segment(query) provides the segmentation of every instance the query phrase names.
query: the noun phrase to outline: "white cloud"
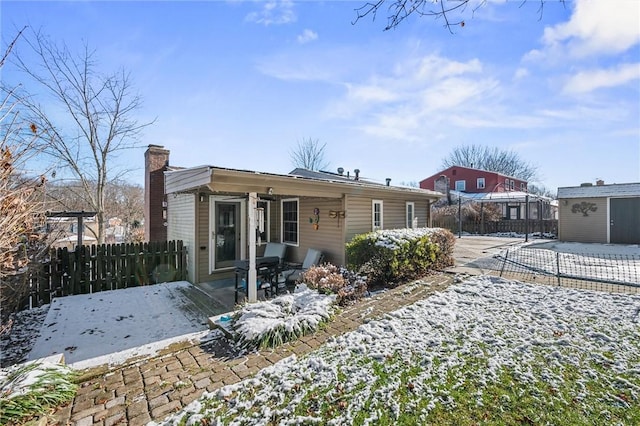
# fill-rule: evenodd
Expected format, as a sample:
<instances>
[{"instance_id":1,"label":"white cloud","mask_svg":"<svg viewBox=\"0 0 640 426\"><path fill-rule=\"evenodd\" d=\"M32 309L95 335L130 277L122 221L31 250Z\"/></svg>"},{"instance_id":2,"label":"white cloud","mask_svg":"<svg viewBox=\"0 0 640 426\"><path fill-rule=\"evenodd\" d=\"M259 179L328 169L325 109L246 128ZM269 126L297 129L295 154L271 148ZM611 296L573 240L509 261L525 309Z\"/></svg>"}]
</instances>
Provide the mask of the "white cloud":
<instances>
[{"instance_id":1,"label":"white cloud","mask_svg":"<svg viewBox=\"0 0 640 426\"><path fill-rule=\"evenodd\" d=\"M526 77L529 76L529 70L523 67L517 69L514 75L514 79L518 80Z\"/></svg>"},{"instance_id":2,"label":"white cloud","mask_svg":"<svg viewBox=\"0 0 640 426\"><path fill-rule=\"evenodd\" d=\"M309 29L305 29L297 38L298 43L303 44L313 41L318 39L318 34L315 32Z\"/></svg>"},{"instance_id":3,"label":"white cloud","mask_svg":"<svg viewBox=\"0 0 640 426\"><path fill-rule=\"evenodd\" d=\"M580 72L570 78L564 87L564 92L573 94L590 92L602 88L609 88L623 85L631 81L640 79L640 62L633 64L622 64L615 68L611 69L604 69Z\"/></svg>"},{"instance_id":4,"label":"white cloud","mask_svg":"<svg viewBox=\"0 0 640 426\"><path fill-rule=\"evenodd\" d=\"M569 54L573 56L582 57L600 54L613 54L625 51L640 42L640 3L636 0L576 0L571 19L567 22L545 29L543 40L547 48L554 50L558 48L567 49Z\"/></svg>"},{"instance_id":5,"label":"white cloud","mask_svg":"<svg viewBox=\"0 0 640 426\"><path fill-rule=\"evenodd\" d=\"M366 134L385 139L402 140L408 142L424 140L425 134L431 134L439 128L446 127L458 117L471 117L488 116L474 122L481 121L484 126L488 120L496 123L496 119L492 118L493 109L491 105L495 102L501 89L498 80L482 75L482 65L479 60L473 59L465 62L453 60L433 54L392 65L388 71L370 77L362 83L348 83L343 98L331 105L328 109L334 118L350 119L355 127Z\"/></svg>"},{"instance_id":6,"label":"white cloud","mask_svg":"<svg viewBox=\"0 0 640 426\"><path fill-rule=\"evenodd\" d=\"M294 10L294 3L290 0L271 0L264 3L261 10L249 13L245 18L247 21L262 24L266 26L271 25L288 24L296 21L297 17Z\"/></svg>"}]
</instances>

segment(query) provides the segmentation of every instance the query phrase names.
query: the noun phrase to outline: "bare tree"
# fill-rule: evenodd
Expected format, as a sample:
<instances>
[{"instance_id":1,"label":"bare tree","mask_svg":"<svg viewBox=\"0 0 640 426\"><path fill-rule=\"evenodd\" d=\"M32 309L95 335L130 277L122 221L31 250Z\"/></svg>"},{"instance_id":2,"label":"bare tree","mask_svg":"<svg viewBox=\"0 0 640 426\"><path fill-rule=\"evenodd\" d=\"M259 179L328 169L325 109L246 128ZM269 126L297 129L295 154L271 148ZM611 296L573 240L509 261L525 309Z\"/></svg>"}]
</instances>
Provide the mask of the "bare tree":
<instances>
[{"instance_id":1,"label":"bare tree","mask_svg":"<svg viewBox=\"0 0 640 426\"><path fill-rule=\"evenodd\" d=\"M8 315L18 309L20 303L29 291L25 273L30 262L37 261L47 248L36 232L44 220L39 192L45 181L44 175L30 176L25 172L27 162L37 154L36 143L39 131L36 125L22 118L19 111L23 99L17 96L14 89L2 85L2 99L0 99L0 307L0 332L9 327ZM0 61L0 71L16 40L20 37L21 31L9 46Z\"/></svg>"},{"instance_id":2,"label":"bare tree","mask_svg":"<svg viewBox=\"0 0 640 426\"><path fill-rule=\"evenodd\" d=\"M465 22L462 16L467 9L471 9L471 14L475 13L476 10L486 4L487 0L377 0L375 1L369 1L355 9L357 15L353 23L354 24L364 17L371 16L374 21L378 13L387 4L387 23L384 29L386 31L395 28L411 15L416 15L422 17L430 17L444 20L443 24L451 33L454 26L465 27ZM544 6L550 0L534 0L539 2L539 16L542 17ZM459 16L454 17L453 12L460 12ZM521 0L520 5L524 4L528 0ZM564 4L564 0L559 1Z\"/></svg>"},{"instance_id":3,"label":"bare tree","mask_svg":"<svg viewBox=\"0 0 640 426\"><path fill-rule=\"evenodd\" d=\"M59 167L69 172L79 183L86 205L83 210L95 211L98 228L97 240L104 243L105 215L105 188L110 180L120 178L127 170L115 170L114 160L123 151L138 147L138 138L142 129L153 123L140 123L133 116L141 106L141 98L133 92L130 75L123 70L108 74L99 74L94 52L85 44L84 49L78 56L71 53L65 44L57 45L40 32L34 31L26 42L36 55L39 64L30 64L18 53L14 62L18 68L36 82L43 91L40 95L52 97L55 103L47 105L51 109L57 108L55 114L48 114L44 106L32 98L28 98L27 104L32 120L42 131L40 138L44 152L60 162Z\"/></svg>"},{"instance_id":4,"label":"bare tree","mask_svg":"<svg viewBox=\"0 0 640 426\"><path fill-rule=\"evenodd\" d=\"M447 168L453 166L467 167L496 172L504 175L518 178L526 181L533 180L537 174L537 167L521 159L515 152L507 150L501 150L495 147L482 146L476 145L457 146L442 162L442 167Z\"/></svg>"},{"instance_id":5,"label":"bare tree","mask_svg":"<svg viewBox=\"0 0 640 426\"><path fill-rule=\"evenodd\" d=\"M105 232L111 235L117 234L123 236L123 242L131 242L138 241L135 230L142 227L144 215L144 191L140 185L132 184L120 179L108 181L104 188L105 198L104 210L105 224ZM46 187L46 210L51 211L81 211L88 203L87 195L83 185L88 184L92 191L95 191L96 182L83 183L77 180L49 181ZM88 235L98 238L97 230L87 226L86 231ZM109 231L109 227L118 229L118 233L113 230ZM115 221L110 225L108 221ZM114 240L105 242L119 242Z\"/></svg>"},{"instance_id":6,"label":"bare tree","mask_svg":"<svg viewBox=\"0 0 640 426\"><path fill-rule=\"evenodd\" d=\"M139 185L131 184L125 181L117 180L110 183L107 188L107 202L105 210L108 214L108 219L113 219L119 222L118 226L122 227L124 242L137 242L139 235L138 230L142 229L142 225L144 217L144 189Z\"/></svg>"},{"instance_id":7,"label":"bare tree","mask_svg":"<svg viewBox=\"0 0 640 426\"><path fill-rule=\"evenodd\" d=\"M541 184L537 185L529 183L527 186L527 191L532 194L543 196L554 199L557 199L557 193L554 191Z\"/></svg>"},{"instance_id":8,"label":"bare tree","mask_svg":"<svg viewBox=\"0 0 640 426\"><path fill-rule=\"evenodd\" d=\"M325 170L329 167L329 163L324 159L324 151L327 143L320 145L319 139L314 139L308 138L298 142L296 148L290 152L292 162L294 166L311 170Z\"/></svg>"}]
</instances>

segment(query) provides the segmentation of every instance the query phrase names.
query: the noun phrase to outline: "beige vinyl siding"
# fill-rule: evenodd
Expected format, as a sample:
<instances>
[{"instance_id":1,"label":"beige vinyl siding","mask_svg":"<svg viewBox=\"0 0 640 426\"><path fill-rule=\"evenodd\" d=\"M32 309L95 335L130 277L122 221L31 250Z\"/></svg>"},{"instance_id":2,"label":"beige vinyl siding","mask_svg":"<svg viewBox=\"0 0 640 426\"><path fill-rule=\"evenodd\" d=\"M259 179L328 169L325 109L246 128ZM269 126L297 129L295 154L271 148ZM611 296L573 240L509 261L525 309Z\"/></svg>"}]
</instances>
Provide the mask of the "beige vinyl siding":
<instances>
[{"instance_id":1,"label":"beige vinyl siding","mask_svg":"<svg viewBox=\"0 0 640 426\"><path fill-rule=\"evenodd\" d=\"M430 207L430 203L426 200L406 200L414 202L415 209L414 212L414 217L417 217L418 221L418 227L429 227Z\"/></svg>"},{"instance_id":2,"label":"beige vinyl siding","mask_svg":"<svg viewBox=\"0 0 640 426\"><path fill-rule=\"evenodd\" d=\"M191 282L196 282L195 268L197 251L195 235L195 194L170 194L167 198L167 224L168 222L167 236L168 240L182 240L187 250L187 279Z\"/></svg>"},{"instance_id":3,"label":"beige vinyl siding","mask_svg":"<svg viewBox=\"0 0 640 426\"><path fill-rule=\"evenodd\" d=\"M384 229L391 229L406 228L406 204L405 200L392 200L388 199L384 201L384 222L383 220Z\"/></svg>"},{"instance_id":4,"label":"beige vinyl siding","mask_svg":"<svg viewBox=\"0 0 640 426\"><path fill-rule=\"evenodd\" d=\"M388 197L383 199L383 229L398 229L406 227L406 202L413 202L415 207L414 214L418 219L418 227L426 227L428 224L429 202L423 199L397 198L390 198ZM371 232L372 228L372 198L346 196L346 207L347 232L345 234L345 242L349 241L356 235L363 233Z\"/></svg>"},{"instance_id":5,"label":"beige vinyl siding","mask_svg":"<svg viewBox=\"0 0 640 426\"><path fill-rule=\"evenodd\" d=\"M607 198L570 198L559 200L559 220L558 224L560 241L581 242L607 243ZM572 206L583 202L594 203L597 207L596 212L588 212L588 216L585 217L581 212L572 213Z\"/></svg>"},{"instance_id":6,"label":"beige vinyl siding","mask_svg":"<svg viewBox=\"0 0 640 426\"><path fill-rule=\"evenodd\" d=\"M329 210L339 211L343 209L341 199L325 199L301 198L299 201L299 243L298 247L289 246L287 250L287 258L302 263L309 247L323 251L324 261L340 266L345 264L344 255L344 219L333 218L329 218ZM320 210L318 226L318 230L315 230L313 226L309 221L309 217L314 217L313 211L316 207Z\"/></svg>"},{"instance_id":7,"label":"beige vinyl siding","mask_svg":"<svg viewBox=\"0 0 640 426\"><path fill-rule=\"evenodd\" d=\"M357 197L347 195L345 200L346 210L345 224L346 228L345 237L345 242L349 242L356 235L364 233L371 232L372 228L372 199L367 197ZM386 202L383 201L383 225L384 223L384 217L386 214Z\"/></svg>"},{"instance_id":8,"label":"beige vinyl siding","mask_svg":"<svg viewBox=\"0 0 640 426\"><path fill-rule=\"evenodd\" d=\"M211 249L210 228L209 224L210 220L209 195L205 196L203 201L196 201L197 205L197 213L196 217L197 229L197 244L196 251L197 261L196 282L204 282L213 280L215 278L211 273L209 262Z\"/></svg>"}]
</instances>

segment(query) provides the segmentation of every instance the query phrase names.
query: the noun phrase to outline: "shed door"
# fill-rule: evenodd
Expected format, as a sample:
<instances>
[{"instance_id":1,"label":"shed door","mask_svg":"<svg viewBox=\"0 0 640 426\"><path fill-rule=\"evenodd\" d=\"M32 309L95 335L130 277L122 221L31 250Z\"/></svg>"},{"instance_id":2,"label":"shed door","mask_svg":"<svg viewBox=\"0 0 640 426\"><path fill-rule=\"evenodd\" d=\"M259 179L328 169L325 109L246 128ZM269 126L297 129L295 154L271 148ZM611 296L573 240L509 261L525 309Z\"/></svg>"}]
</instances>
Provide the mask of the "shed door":
<instances>
[{"instance_id":1,"label":"shed door","mask_svg":"<svg viewBox=\"0 0 640 426\"><path fill-rule=\"evenodd\" d=\"M633 244L640 244L640 198L612 198L610 201L610 243Z\"/></svg>"}]
</instances>

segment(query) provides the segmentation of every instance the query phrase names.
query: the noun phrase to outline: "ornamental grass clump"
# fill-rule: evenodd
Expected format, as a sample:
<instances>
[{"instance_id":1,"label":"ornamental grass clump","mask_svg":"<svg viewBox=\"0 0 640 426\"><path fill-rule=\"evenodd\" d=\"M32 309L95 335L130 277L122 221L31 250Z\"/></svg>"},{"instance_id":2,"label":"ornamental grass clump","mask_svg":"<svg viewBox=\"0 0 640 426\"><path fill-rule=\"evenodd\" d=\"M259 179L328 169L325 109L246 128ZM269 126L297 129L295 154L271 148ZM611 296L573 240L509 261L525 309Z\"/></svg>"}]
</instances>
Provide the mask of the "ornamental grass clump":
<instances>
[{"instance_id":1,"label":"ornamental grass clump","mask_svg":"<svg viewBox=\"0 0 640 426\"><path fill-rule=\"evenodd\" d=\"M27 420L47 414L51 408L56 407L73 399L76 393L77 387L74 383L76 373L64 365L48 363L28 363L11 367L0 372L0 425L13 425L24 424Z\"/></svg>"},{"instance_id":2,"label":"ornamental grass clump","mask_svg":"<svg viewBox=\"0 0 640 426\"><path fill-rule=\"evenodd\" d=\"M280 296L268 301L245 305L233 318L233 329L238 345L243 348L248 349L275 347L315 331L322 325L330 320L334 307L336 296L321 294L303 284L299 284L293 293Z\"/></svg>"},{"instance_id":3,"label":"ornamental grass clump","mask_svg":"<svg viewBox=\"0 0 640 426\"><path fill-rule=\"evenodd\" d=\"M311 288L325 294L333 294L337 295L336 304L343 306L353 301L361 299L367 293L367 278L360 275L345 268L340 268L327 262L327 264L316 266L310 268L302 274L301 281Z\"/></svg>"},{"instance_id":4,"label":"ornamental grass clump","mask_svg":"<svg viewBox=\"0 0 640 426\"><path fill-rule=\"evenodd\" d=\"M438 228L415 228L411 229L380 230L364 234L356 235L346 246L348 264L349 268L367 276L370 284L388 286L392 287L404 282L424 276L433 270L442 269L453 264L452 252L455 239L449 230Z\"/></svg>"}]
</instances>

